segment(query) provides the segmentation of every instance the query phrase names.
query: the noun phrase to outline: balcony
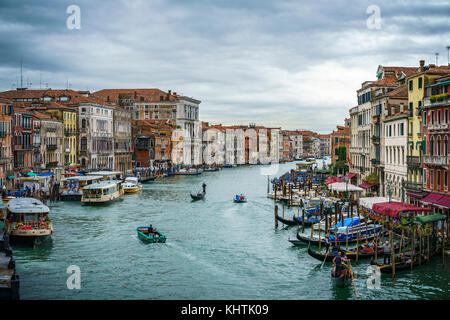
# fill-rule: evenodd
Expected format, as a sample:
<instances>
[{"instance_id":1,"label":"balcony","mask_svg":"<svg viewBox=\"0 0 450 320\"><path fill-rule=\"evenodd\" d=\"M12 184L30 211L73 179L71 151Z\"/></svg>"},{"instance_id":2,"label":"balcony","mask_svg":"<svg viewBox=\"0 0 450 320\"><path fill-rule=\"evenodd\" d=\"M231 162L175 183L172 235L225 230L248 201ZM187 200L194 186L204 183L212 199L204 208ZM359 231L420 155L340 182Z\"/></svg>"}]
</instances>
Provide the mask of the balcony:
<instances>
[{"instance_id":1,"label":"balcony","mask_svg":"<svg viewBox=\"0 0 450 320\"><path fill-rule=\"evenodd\" d=\"M371 139L374 144L379 144L380 142L380 137L378 136L373 135L371 138Z\"/></svg>"},{"instance_id":2,"label":"balcony","mask_svg":"<svg viewBox=\"0 0 450 320\"><path fill-rule=\"evenodd\" d=\"M407 156L407 160L406 162L408 166L421 166L421 160L420 156Z\"/></svg>"},{"instance_id":3,"label":"balcony","mask_svg":"<svg viewBox=\"0 0 450 320\"><path fill-rule=\"evenodd\" d=\"M430 156L432 155L424 155L423 157L423 161L425 165L432 166L448 166L449 161L448 160L448 156L436 155Z\"/></svg>"},{"instance_id":4,"label":"balcony","mask_svg":"<svg viewBox=\"0 0 450 320\"><path fill-rule=\"evenodd\" d=\"M47 145L47 151L52 151L57 150L57 145L55 144L49 144L51 145Z\"/></svg>"},{"instance_id":5,"label":"balcony","mask_svg":"<svg viewBox=\"0 0 450 320\"><path fill-rule=\"evenodd\" d=\"M422 191L422 183L418 183L407 181L406 183L405 181L403 185L405 189L413 191Z\"/></svg>"},{"instance_id":6,"label":"balcony","mask_svg":"<svg viewBox=\"0 0 450 320\"><path fill-rule=\"evenodd\" d=\"M382 162L378 159L371 159L371 162L373 166L379 166L381 163Z\"/></svg>"},{"instance_id":7,"label":"balcony","mask_svg":"<svg viewBox=\"0 0 450 320\"><path fill-rule=\"evenodd\" d=\"M450 103L450 94L446 93L448 94L443 94L431 96L424 99L424 109L436 107L439 107L447 105Z\"/></svg>"},{"instance_id":8,"label":"balcony","mask_svg":"<svg viewBox=\"0 0 450 320\"><path fill-rule=\"evenodd\" d=\"M431 123L427 125L428 130L431 131L437 130L448 131L449 128L448 123L440 123L431 124Z\"/></svg>"},{"instance_id":9,"label":"balcony","mask_svg":"<svg viewBox=\"0 0 450 320\"><path fill-rule=\"evenodd\" d=\"M0 165L7 164L10 162L10 158L8 157L0 157Z\"/></svg>"}]
</instances>

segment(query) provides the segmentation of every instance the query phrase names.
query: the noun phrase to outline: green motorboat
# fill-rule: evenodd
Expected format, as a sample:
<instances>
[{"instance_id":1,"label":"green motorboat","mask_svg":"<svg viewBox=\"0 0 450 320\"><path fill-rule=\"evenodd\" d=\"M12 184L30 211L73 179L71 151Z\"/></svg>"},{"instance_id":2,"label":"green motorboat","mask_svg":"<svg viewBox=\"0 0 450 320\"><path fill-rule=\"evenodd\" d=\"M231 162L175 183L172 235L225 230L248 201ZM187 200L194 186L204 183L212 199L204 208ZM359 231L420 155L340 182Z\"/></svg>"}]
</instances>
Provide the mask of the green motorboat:
<instances>
[{"instance_id":1,"label":"green motorboat","mask_svg":"<svg viewBox=\"0 0 450 320\"><path fill-rule=\"evenodd\" d=\"M143 241L151 243L155 243L159 242L160 243L164 243L166 242L166 238L164 234L159 231L155 229L152 235L148 235L148 227L139 227L135 230L137 230L138 237Z\"/></svg>"}]
</instances>

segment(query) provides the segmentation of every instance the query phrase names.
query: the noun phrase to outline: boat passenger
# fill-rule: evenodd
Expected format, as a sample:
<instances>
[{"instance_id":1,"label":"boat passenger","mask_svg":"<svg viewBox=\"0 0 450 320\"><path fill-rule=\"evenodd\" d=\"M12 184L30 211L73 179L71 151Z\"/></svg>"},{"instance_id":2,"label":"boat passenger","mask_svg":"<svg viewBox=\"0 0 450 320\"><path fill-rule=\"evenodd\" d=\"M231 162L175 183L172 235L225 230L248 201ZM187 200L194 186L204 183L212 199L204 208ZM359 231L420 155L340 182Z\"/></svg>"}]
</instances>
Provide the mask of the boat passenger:
<instances>
[{"instance_id":1,"label":"boat passenger","mask_svg":"<svg viewBox=\"0 0 450 320\"><path fill-rule=\"evenodd\" d=\"M154 230L152 226L152 225L151 223L148 229L148 234L150 237L150 234L154 232Z\"/></svg>"},{"instance_id":2,"label":"boat passenger","mask_svg":"<svg viewBox=\"0 0 450 320\"><path fill-rule=\"evenodd\" d=\"M373 247L369 244L368 240L367 239L365 243L362 247L362 251L365 253L373 253L374 251Z\"/></svg>"}]
</instances>

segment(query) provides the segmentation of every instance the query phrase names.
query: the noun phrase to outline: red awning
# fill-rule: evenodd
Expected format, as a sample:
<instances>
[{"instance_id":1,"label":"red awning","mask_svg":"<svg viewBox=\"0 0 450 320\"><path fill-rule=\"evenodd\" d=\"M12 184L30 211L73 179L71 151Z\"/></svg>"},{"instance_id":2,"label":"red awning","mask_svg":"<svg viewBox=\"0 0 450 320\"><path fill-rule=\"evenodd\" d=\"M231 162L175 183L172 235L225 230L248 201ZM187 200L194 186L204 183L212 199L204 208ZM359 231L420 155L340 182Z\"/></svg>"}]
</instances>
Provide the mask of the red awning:
<instances>
[{"instance_id":1,"label":"red awning","mask_svg":"<svg viewBox=\"0 0 450 320\"><path fill-rule=\"evenodd\" d=\"M359 187L366 189L368 189L374 186L375 186L375 184L363 183L364 184L360 184Z\"/></svg>"},{"instance_id":2,"label":"red awning","mask_svg":"<svg viewBox=\"0 0 450 320\"><path fill-rule=\"evenodd\" d=\"M439 200L444 196L439 194L434 193L430 193L421 200L422 203L427 204L432 204Z\"/></svg>"},{"instance_id":3,"label":"red awning","mask_svg":"<svg viewBox=\"0 0 450 320\"><path fill-rule=\"evenodd\" d=\"M450 209L450 196L442 196L441 198L434 203L434 207L435 206L446 209Z\"/></svg>"},{"instance_id":4,"label":"red awning","mask_svg":"<svg viewBox=\"0 0 450 320\"><path fill-rule=\"evenodd\" d=\"M372 210L380 214L390 216L396 218L398 218L401 212L431 212L432 210L427 208L419 207L410 204L399 202L385 202L383 203L377 203L373 205Z\"/></svg>"},{"instance_id":5,"label":"red awning","mask_svg":"<svg viewBox=\"0 0 450 320\"><path fill-rule=\"evenodd\" d=\"M423 195L419 194L412 193L410 192L406 192L406 196L407 195L411 197L420 199L423 198Z\"/></svg>"},{"instance_id":6,"label":"red awning","mask_svg":"<svg viewBox=\"0 0 450 320\"><path fill-rule=\"evenodd\" d=\"M356 176L357 175L353 173L349 173L344 177L348 177L350 179Z\"/></svg>"},{"instance_id":7,"label":"red awning","mask_svg":"<svg viewBox=\"0 0 450 320\"><path fill-rule=\"evenodd\" d=\"M335 176L330 176L326 179L325 183L328 184L334 183L337 182L344 182L341 179Z\"/></svg>"}]
</instances>

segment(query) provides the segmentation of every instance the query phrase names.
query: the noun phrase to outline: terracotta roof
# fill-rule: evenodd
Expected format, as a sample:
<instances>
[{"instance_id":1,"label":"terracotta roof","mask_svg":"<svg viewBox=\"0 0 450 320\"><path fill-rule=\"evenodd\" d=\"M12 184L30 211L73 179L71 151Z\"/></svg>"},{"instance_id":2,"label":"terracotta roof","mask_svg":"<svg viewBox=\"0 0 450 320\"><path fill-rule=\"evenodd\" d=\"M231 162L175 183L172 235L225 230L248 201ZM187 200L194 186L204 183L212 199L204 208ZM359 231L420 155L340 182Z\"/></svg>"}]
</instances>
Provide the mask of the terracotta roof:
<instances>
[{"instance_id":1,"label":"terracotta roof","mask_svg":"<svg viewBox=\"0 0 450 320\"><path fill-rule=\"evenodd\" d=\"M396 81L398 81L397 80L396 76L385 76L383 79L372 82L371 85L379 86L384 85L396 86L398 85Z\"/></svg>"},{"instance_id":2,"label":"terracotta roof","mask_svg":"<svg viewBox=\"0 0 450 320\"><path fill-rule=\"evenodd\" d=\"M424 73L429 74L437 74L439 75L450 74L450 66L440 66L438 67L432 68L425 71Z\"/></svg>"},{"instance_id":3,"label":"terracotta roof","mask_svg":"<svg viewBox=\"0 0 450 320\"><path fill-rule=\"evenodd\" d=\"M134 102L151 102L178 101L178 95L171 92L170 94L159 89L153 88L155 89L103 89L91 94L105 101L113 101L115 102L119 100L119 94L128 94L132 95L133 100L135 98ZM161 100L161 96L168 100Z\"/></svg>"},{"instance_id":4,"label":"terracotta roof","mask_svg":"<svg viewBox=\"0 0 450 320\"><path fill-rule=\"evenodd\" d=\"M406 73L404 74L408 77L416 73L417 73L418 69L417 67L403 67L387 66L383 66L383 70L386 72L395 72L397 76L400 72Z\"/></svg>"},{"instance_id":5,"label":"terracotta roof","mask_svg":"<svg viewBox=\"0 0 450 320\"><path fill-rule=\"evenodd\" d=\"M34 116L39 119L57 120L59 120L58 119L50 114L45 112L42 112L34 110L32 112L33 116Z\"/></svg>"},{"instance_id":6,"label":"terracotta roof","mask_svg":"<svg viewBox=\"0 0 450 320\"><path fill-rule=\"evenodd\" d=\"M109 104L105 103L101 100L99 100L94 97L86 97L82 95L78 92L73 90L55 90L51 89L39 90L23 90L11 90L0 93L0 96L3 96L9 99L38 99L46 97L54 98L67 97L71 98L67 101L53 101L65 105L76 105L82 103L95 103L108 105ZM115 107L113 105L110 105L109 106ZM32 102L31 100L26 102Z\"/></svg>"},{"instance_id":7,"label":"terracotta roof","mask_svg":"<svg viewBox=\"0 0 450 320\"><path fill-rule=\"evenodd\" d=\"M388 96L391 97L408 97L408 90L406 85L405 85L398 87L387 93Z\"/></svg>"}]
</instances>

